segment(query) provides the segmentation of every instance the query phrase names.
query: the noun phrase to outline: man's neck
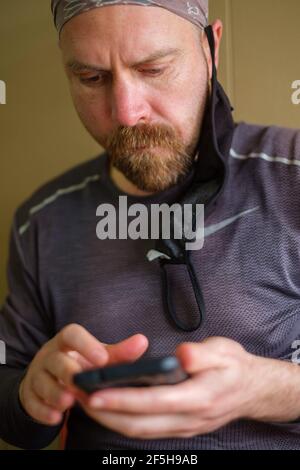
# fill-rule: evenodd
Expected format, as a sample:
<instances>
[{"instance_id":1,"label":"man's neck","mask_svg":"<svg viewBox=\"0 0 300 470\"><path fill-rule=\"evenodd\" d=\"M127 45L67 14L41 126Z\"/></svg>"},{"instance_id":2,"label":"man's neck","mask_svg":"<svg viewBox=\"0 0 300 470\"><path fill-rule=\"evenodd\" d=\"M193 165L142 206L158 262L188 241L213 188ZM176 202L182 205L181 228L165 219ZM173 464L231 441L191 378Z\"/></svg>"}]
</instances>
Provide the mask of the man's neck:
<instances>
[{"instance_id":1,"label":"man's neck","mask_svg":"<svg viewBox=\"0 0 300 470\"><path fill-rule=\"evenodd\" d=\"M113 182L117 187L120 190L125 193L129 195L136 196L148 196L153 194L154 193L143 191L138 188L131 182L117 169L113 166L111 166L110 169L110 176Z\"/></svg>"}]
</instances>

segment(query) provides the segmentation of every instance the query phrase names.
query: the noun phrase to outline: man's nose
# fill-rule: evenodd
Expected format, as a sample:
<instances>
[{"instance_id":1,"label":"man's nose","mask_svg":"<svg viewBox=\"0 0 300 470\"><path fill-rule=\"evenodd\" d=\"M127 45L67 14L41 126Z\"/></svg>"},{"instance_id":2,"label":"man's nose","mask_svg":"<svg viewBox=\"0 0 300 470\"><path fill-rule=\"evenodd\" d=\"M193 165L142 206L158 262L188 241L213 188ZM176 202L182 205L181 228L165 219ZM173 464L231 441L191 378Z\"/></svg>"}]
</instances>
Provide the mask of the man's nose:
<instances>
[{"instance_id":1,"label":"man's nose","mask_svg":"<svg viewBox=\"0 0 300 470\"><path fill-rule=\"evenodd\" d=\"M142 122L149 122L150 114L150 106L145 96L145 92L143 89L142 85L130 80L120 80L113 83L112 96L111 113L113 122L117 125L122 126L134 126Z\"/></svg>"}]
</instances>

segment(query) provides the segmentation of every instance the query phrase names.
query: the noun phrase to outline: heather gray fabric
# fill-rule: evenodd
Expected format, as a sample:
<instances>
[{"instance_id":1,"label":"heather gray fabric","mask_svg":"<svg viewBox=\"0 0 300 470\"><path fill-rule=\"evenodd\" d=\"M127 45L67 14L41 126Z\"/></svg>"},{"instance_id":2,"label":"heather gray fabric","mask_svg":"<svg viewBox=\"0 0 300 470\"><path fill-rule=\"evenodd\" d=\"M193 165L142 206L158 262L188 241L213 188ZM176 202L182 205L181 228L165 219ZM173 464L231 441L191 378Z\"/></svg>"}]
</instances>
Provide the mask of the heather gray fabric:
<instances>
[{"instance_id":1,"label":"heather gray fabric","mask_svg":"<svg viewBox=\"0 0 300 470\"><path fill-rule=\"evenodd\" d=\"M55 25L59 33L67 21L80 14L88 11L92 9L112 5L127 5L127 4L151 7L162 7L190 21L203 30L208 24L208 0L191 0L187 1L181 0L102 0L52 0L51 7L54 18Z\"/></svg>"},{"instance_id":2,"label":"heather gray fabric","mask_svg":"<svg viewBox=\"0 0 300 470\"><path fill-rule=\"evenodd\" d=\"M10 292L0 313L0 339L7 343L7 367L0 366L0 437L16 445L26 448L45 447L59 431L59 427L40 426L22 411L18 402L18 386L25 369L41 346L66 325L73 322L80 323L103 342L114 343L138 332L145 334L151 343L146 357L173 353L177 345L185 341L200 341L210 336L228 337L240 342L249 352L290 362L293 351L292 342L300 339L300 214L298 201L300 197L300 132L281 128L252 126L243 123L236 126L229 164L228 184L205 222L206 236L203 249L192 254L194 266L206 300L207 316L202 328L192 333L179 332L165 316L162 303L159 265L147 261L146 254L155 242L141 240L99 241L96 237L96 207L102 203L117 203L119 193L109 178L106 165L106 156L98 157L72 169L40 188L17 211L13 223L8 274ZM142 440L130 439L99 426L86 416L78 406L70 414L67 447L89 449L275 449L300 449L300 423L263 423L246 420L239 420L207 435L184 439ZM173 284L182 314L193 314L193 302L181 270L173 271ZM129 202L156 202L171 201L177 197L178 188L151 198L130 198Z\"/></svg>"}]
</instances>

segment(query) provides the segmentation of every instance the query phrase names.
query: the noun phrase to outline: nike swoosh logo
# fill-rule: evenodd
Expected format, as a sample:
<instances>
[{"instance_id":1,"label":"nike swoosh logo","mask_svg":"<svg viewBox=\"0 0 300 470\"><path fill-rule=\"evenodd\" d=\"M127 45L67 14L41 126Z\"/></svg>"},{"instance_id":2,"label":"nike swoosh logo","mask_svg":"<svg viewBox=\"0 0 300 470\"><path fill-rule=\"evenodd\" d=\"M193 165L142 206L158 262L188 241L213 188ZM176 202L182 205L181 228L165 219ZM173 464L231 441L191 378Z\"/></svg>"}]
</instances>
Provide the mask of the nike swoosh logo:
<instances>
[{"instance_id":1,"label":"nike swoosh logo","mask_svg":"<svg viewBox=\"0 0 300 470\"><path fill-rule=\"evenodd\" d=\"M204 228L204 239L209 236L230 225L239 219L258 210L259 206L256 207L245 211L244 211L232 217L226 219L216 224L208 226ZM171 259L169 256L154 249L153 249L148 252L147 257L150 262L155 260L158 258Z\"/></svg>"},{"instance_id":2,"label":"nike swoosh logo","mask_svg":"<svg viewBox=\"0 0 300 470\"><path fill-rule=\"evenodd\" d=\"M256 207L245 211L244 211L230 218L228 218L216 224L205 227L204 232L204 236L205 238L215 233L233 223L237 220L241 218L258 210L259 206Z\"/></svg>"}]
</instances>

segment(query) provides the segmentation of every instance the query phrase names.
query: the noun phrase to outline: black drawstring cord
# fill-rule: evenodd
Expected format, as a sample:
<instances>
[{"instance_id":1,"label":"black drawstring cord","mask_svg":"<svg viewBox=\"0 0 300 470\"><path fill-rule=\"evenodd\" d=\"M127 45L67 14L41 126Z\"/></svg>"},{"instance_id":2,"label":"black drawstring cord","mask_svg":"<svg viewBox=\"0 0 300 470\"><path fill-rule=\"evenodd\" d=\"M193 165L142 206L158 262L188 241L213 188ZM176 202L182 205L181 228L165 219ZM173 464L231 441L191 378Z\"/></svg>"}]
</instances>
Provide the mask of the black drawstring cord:
<instances>
[{"instance_id":1,"label":"black drawstring cord","mask_svg":"<svg viewBox=\"0 0 300 470\"><path fill-rule=\"evenodd\" d=\"M166 312L169 318L171 318L177 327L186 332L191 332L197 330L201 325L205 317L205 305L204 300L200 286L188 253L187 253L184 261L160 259L160 264L162 276L163 300L165 312ZM177 315L172 295L171 294L172 289L171 288L166 267L168 264L182 265L186 266L193 289L193 290L197 304L199 314L197 319L196 324L185 324Z\"/></svg>"}]
</instances>

